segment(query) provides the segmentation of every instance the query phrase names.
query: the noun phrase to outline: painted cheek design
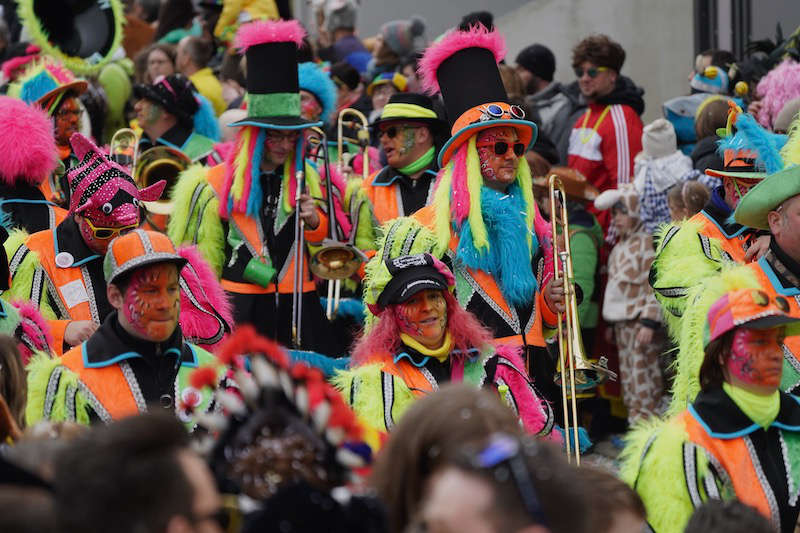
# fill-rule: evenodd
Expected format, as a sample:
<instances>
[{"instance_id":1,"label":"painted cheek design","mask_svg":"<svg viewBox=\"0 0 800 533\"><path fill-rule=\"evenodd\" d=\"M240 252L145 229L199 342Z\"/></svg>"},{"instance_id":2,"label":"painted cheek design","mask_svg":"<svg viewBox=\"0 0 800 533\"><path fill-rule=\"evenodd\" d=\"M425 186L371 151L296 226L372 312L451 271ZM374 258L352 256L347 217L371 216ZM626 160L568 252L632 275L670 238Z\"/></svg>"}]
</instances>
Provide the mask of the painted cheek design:
<instances>
[{"instance_id":1,"label":"painted cheek design","mask_svg":"<svg viewBox=\"0 0 800 533\"><path fill-rule=\"evenodd\" d=\"M313 98L309 98L301 101L301 115L307 120L311 120L317 118L321 113L321 109L319 105Z\"/></svg>"},{"instance_id":2,"label":"painted cheek design","mask_svg":"<svg viewBox=\"0 0 800 533\"><path fill-rule=\"evenodd\" d=\"M770 366L770 360L773 356L774 344L775 339L771 337L763 349L758 343L764 337L750 330L745 329L738 331L734 334L730 357L728 363L728 368L732 375L744 382L756 385L777 386L780 380L780 373L763 372L764 366L768 370Z\"/></svg>"},{"instance_id":3,"label":"painted cheek design","mask_svg":"<svg viewBox=\"0 0 800 533\"><path fill-rule=\"evenodd\" d=\"M489 147L480 147L478 150L481 173L483 177L489 180L496 180L497 177L495 169L491 161L493 154L493 150Z\"/></svg>"},{"instance_id":4,"label":"painted cheek design","mask_svg":"<svg viewBox=\"0 0 800 533\"><path fill-rule=\"evenodd\" d=\"M173 333L179 309L179 296L178 292L172 293L168 288L177 282L176 277L165 270L165 265L158 265L135 273L126 292L123 308L126 318L139 334L146 338L156 340L165 340Z\"/></svg>"},{"instance_id":5,"label":"painted cheek design","mask_svg":"<svg viewBox=\"0 0 800 533\"><path fill-rule=\"evenodd\" d=\"M399 150L400 154L404 155L412 150L415 144L415 133L413 129L403 129L403 135L402 144Z\"/></svg>"}]
</instances>

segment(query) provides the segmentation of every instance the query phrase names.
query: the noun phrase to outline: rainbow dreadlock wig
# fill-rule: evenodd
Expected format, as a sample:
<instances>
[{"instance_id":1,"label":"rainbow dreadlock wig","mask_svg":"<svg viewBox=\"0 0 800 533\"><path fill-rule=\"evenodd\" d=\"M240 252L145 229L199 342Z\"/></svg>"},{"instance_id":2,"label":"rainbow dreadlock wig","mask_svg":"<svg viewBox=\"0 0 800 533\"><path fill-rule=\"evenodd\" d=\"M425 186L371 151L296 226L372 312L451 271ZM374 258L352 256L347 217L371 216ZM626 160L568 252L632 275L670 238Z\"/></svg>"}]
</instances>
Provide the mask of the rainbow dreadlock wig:
<instances>
[{"instance_id":1,"label":"rainbow dreadlock wig","mask_svg":"<svg viewBox=\"0 0 800 533\"><path fill-rule=\"evenodd\" d=\"M531 259L538 250L539 242L533 230L536 214L530 169L524 156L518 159L516 178L506 191L500 192L484 186L476 143L478 132L495 127L513 127L522 142L528 149L536 139L537 126L524 118L524 111L517 106L510 105L497 65L506 53L504 38L498 33L477 25L468 31L453 31L427 49L420 63L423 88L432 95L440 91L451 120L451 136L438 155L440 166L433 203L436 207L434 225L437 255L447 250L454 231L459 237L457 258L469 267L493 273L498 281L505 297L516 305L529 302L536 288L536 281L530 268L519 268L523 264L530 265Z\"/></svg>"},{"instance_id":2,"label":"rainbow dreadlock wig","mask_svg":"<svg viewBox=\"0 0 800 533\"><path fill-rule=\"evenodd\" d=\"M66 94L72 91L76 96L85 92L89 84L84 80L76 78L64 65L50 58L44 58L28 65L23 73L9 86L8 95L21 100L28 104L36 104L52 115Z\"/></svg>"},{"instance_id":3,"label":"rainbow dreadlock wig","mask_svg":"<svg viewBox=\"0 0 800 533\"><path fill-rule=\"evenodd\" d=\"M296 53L306 33L297 20L281 21L255 21L241 26L236 36L236 45L247 58L247 117L229 126L241 128L235 137L235 147L225 161L226 168L220 214L224 219L232 212L240 212L257 217L264 197L260 183L260 164L264 152L267 130L299 130L323 124L304 120L301 116L298 71ZM294 209L296 185L295 171L305 167L307 185L312 196L321 196L318 177L312 166L303 163L303 136L299 135L294 154L290 155L283 167L283 192L281 206L286 214Z\"/></svg>"}]
</instances>

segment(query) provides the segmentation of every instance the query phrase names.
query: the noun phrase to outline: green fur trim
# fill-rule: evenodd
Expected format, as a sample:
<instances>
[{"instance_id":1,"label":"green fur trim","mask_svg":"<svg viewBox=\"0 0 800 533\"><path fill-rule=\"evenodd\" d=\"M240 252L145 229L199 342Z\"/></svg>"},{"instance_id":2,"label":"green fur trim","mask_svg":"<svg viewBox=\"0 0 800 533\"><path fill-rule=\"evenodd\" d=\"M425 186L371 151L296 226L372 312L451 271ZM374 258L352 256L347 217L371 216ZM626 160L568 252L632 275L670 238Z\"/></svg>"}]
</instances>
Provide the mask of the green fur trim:
<instances>
[{"instance_id":1,"label":"green fur trim","mask_svg":"<svg viewBox=\"0 0 800 533\"><path fill-rule=\"evenodd\" d=\"M708 312L712 305L727 292L738 289L752 288L756 289L760 287L755 273L747 266L724 265L719 275L711 276L702 280L690 289L687 300L692 305L687 305L680 323L680 331L676 364L676 374L672 391L673 395L668 414L676 414L684 410L694 399L700 390L699 372L704 356L704 339Z\"/></svg>"},{"instance_id":2,"label":"green fur trim","mask_svg":"<svg viewBox=\"0 0 800 533\"><path fill-rule=\"evenodd\" d=\"M206 178L207 168L198 164L190 167L181 174L172 191L173 210L168 223L167 234L176 246L183 244L196 244L204 257L213 267L217 275L221 274L225 259L225 239L223 226L219 213L219 201L213 189L208 183Z\"/></svg>"},{"instance_id":3,"label":"green fur trim","mask_svg":"<svg viewBox=\"0 0 800 533\"><path fill-rule=\"evenodd\" d=\"M79 75L96 75L106 63L110 60L121 44L123 33L122 28L124 17L124 10L120 0L105 0L105 2L112 10L114 19L113 40L107 53L101 56L97 54L89 58L65 55L61 49L56 47L50 42L47 32L41 25L39 20L34 11L34 0L19 0L17 13L25 28L32 42L41 48L41 55L55 57L70 70Z\"/></svg>"},{"instance_id":4,"label":"green fur trim","mask_svg":"<svg viewBox=\"0 0 800 533\"><path fill-rule=\"evenodd\" d=\"M40 264L39 254L30 249L24 259L18 266L12 277L11 287L6 291L2 293L2 298L8 301L19 300L30 300L35 273ZM30 235L23 230L17 229L12 231L4 244L5 250L9 261L13 260L15 254L24 245ZM40 311L44 318L52 320L59 317L49 304L47 296L47 281L45 280L39 303Z\"/></svg>"},{"instance_id":5,"label":"green fur trim","mask_svg":"<svg viewBox=\"0 0 800 533\"><path fill-rule=\"evenodd\" d=\"M4 302L0 299L0 309L6 316L0 320L0 334L15 337L16 330L20 323L20 318L19 311L12 305L8 302Z\"/></svg>"},{"instance_id":6,"label":"green fur trim","mask_svg":"<svg viewBox=\"0 0 800 533\"><path fill-rule=\"evenodd\" d=\"M345 400L353 409L361 421L380 431L387 431L384 414L383 388L382 377L383 373L383 363L375 363L365 365L344 371L339 371L329 380L343 395ZM409 389L400 378L394 378L392 418L396 424L402 415L414 401L415 397Z\"/></svg>"},{"instance_id":7,"label":"green fur trim","mask_svg":"<svg viewBox=\"0 0 800 533\"><path fill-rule=\"evenodd\" d=\"M57 422L72 420L67 411L67 394L75 391L75 411L78 423L88 425L89 417L87 408L88 402L78 390L79 380L78 375L63 366L58 358L52 359L48 354L37 352L33 356L27 367L27 376L28 398L25 415L27 425L31 426L45 418ZM53 398L49 416L46 418L45 405L50 378L57 369L61 370L61 374L56 387L52 392Z\"/></svg>"},{"instance_id":8,"label":"green fur trim","mask_svg":"<svg viewBox=\"0 0 800 533\"><path fill-rule=\"evenodd\" d=\"M300 116L300 93L275 93L261 94L247 93L248 113L248 117L252 117L256 118L263 117L292 116Z\"/></svg>"},{"instance_id":9,"label":"green fur trim","mask_svg":"<svg viewBox=\"0 0 800 533\"><path fill-rule=\"evenodd\" d=\"M377 246L377 233L378 227L372 210L372 206L362 187L362 180L358 179L353 179L348 182L346 187L344 205L345 209L350 215L351 220L355 229L355 234L353 238L353 244L362 251L376 250Z\"/></svg>"}]
</instances>

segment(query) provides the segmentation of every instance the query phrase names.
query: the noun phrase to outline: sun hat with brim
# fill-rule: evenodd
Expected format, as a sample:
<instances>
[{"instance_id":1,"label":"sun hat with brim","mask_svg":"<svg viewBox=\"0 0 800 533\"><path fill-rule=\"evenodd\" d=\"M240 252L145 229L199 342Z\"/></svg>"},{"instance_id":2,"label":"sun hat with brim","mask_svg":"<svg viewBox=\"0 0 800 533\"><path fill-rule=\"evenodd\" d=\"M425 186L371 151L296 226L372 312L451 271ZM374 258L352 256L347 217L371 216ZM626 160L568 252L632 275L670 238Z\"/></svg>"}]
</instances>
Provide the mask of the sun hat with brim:
<instances>
[{"instance_id":1,"label":"sun hat with brim","mask_svg":"<svg viewBox=\"0 0 800 533\"><path fill-rule=\"evenodd\" d=\"M583 174L576 170L568 167L552 167L546 176L532 177L533 186L538 189L544 191L549 190L549 177L554 174L560 179L568 199L576 200L586 202L593 202L600 194L599 190L590 183Z\"/></svg>"},{"instance_id":2,"label":"sun hat with brim","mask_svg":"<svg viewBox=\"0 0 800 533\"><path fill-rule=\"evenodd\" d=\"M703 336L704 346L726 333L738 327L743 327L757 329L769 329L787 324L800 322L800 318L794 317L789 314L791 304L782 296L771 296L763 290L749 288L734 290L726 293L711 305L708 312Z\"/></svg>"},{"instance_id":3,"label":"sun hat with brim","mask_svg":"<svg viewBox=\"0 0 800 533\"><path fill-rule=\"evenodd\" d=\"M236 36L236 46L245 54L247 69L246 77L247 87L246 101L248 115L245 119L232 123L229 127L242 126L253 126L272 129L297 130L323 125L321 121L309 121L301 117L297 50L306 34L298 20L261 20L241 25Z\"/></svg>"},{"instance_id":4,"label":"sun hat with brim","mask_svg":"<svg viewBox=\"0 0 800 533\"><path fill-rule=\"evenodd\" d=\"M379 308L385 308L389 305L403 303L416 294L424 290L447 290L455 283L452 274L445 276L449 272L444 265L430 254L424 254L408 255L387 259L385 263L391 277L378 298L377 303Z\"/></svg>"},{"instance_id":5,"label":"sun hat with brim","mask_svg":"<svg viewBox=\"0 0 800 533\"><path fill-rule=\"evenodd\" d=\"M415 93L396 93L390 97L379 118L372 123L371 127L376 128L384 123L399 122L410 122L421 123L429 126L436 131L444 131L447 126L446 122L440 118L436 111L432 100L426 95Z\"/></svg>"},{"instance_id":6,"label":"sun hat with brim","mask_svg":"<svg viewBox=\"0 0 800 533\"><path fill-rule=\"evenodd\" d=\"M800 166L796 165L771 175L750 189L740 200L734 213L734 217L737 223L756 229L769 230L769 226L767 216L769 212L775 210L785 201L800 194Z\"/></svg>"},{"instance_id":7,"label":"sun hat with brim","mask_svg":"<svg viewBox=\"0 0 800 533\"><path fill-rule=\"evenodd\" d=\"M501 78L497 64L505 56L506 50L504 38L496 31L488 31L482 24L467 31L452 31L439 41L428 48L420 61L419 69L424 89L430 93L441 92L448 117L451 121L451 137L444 145L438 155L439 166L444 167L457 149L480 131L494 127L509 126L516 130L521 142L529 149L536 140L538 128L534 122L525 119L524 111L518 106L511 105Z\"/></svg>"},{"instance_id":8,"label":"sun hat with brim","mask_svg":"<svg viewBox=\"0 0 800 533\"><path fill-rule=\"evenodd\" d=\"M374 91L378 86L390 84L393 85L398 92L405 92L407 88L407 79L402 74L394 72L387 72L378 74L368 86L366 90L367 95L371 97Z\"/></svg>"},{"instance_id":9,"label":"sun hat with brim","mask_svg":"<svg viewBox=\"0 0 800 533\"><path fill-rule=\"evenodd\" d=\"M165 262L176 264L179 272L188 261L177 253L172 241L165 234L158 232L138 229L116 238L111 242L105 256L103 266L104 276L107 283L113 283L119 276L148 265Z\"/></svg>"}]
</instances>

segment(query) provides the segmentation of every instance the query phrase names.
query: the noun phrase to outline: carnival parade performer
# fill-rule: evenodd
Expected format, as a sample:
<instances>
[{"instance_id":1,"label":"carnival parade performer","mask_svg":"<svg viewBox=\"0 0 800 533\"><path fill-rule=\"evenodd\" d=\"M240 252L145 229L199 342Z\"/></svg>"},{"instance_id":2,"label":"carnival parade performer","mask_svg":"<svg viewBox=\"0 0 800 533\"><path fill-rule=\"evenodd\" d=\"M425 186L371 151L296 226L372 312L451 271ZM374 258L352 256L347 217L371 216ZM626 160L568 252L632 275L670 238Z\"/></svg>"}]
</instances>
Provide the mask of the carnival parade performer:
<instances>
[{"instance_id":1,"label":"carnival parade performer","mask_svg":"<svg viewBox=\"0 0 800 533\"><path fill-rule=\"evenodd\" d=\"M26 413L27 423L32 424L40 420L73 421L85 424L94 421L110 422L135 413L144 412L153 404L180 412L183 403L191 403L197 412L203 412L211 406L211 393L198 390L189 384L189 373L200 365L212 364L215 360L211 354L185 340L179 322L181 302L179 273L187 261L175 251L173 244L164 234L136 230L112 240L102 262L108 302L113 308L101 325L86 341L68 351L60 359L36 356L28 368L29 398ZM223 377L225 368L220 365L216 376L218 383Z\"/></svg>"},{"instance_id":2,"label":"carnival parade performer","mask_svg":"<svg viewBox=\"0 0 800 533\"><path fill-rule=\"evenodd\" d=\"M497 65L506 52L502 35L479 26L467 32L453 31L427 49L419 65L427 92L441 91L448 117L452 120L452 135L438 155L440 170L432 203L413 216L435 231L436 239L435 253L451 263L456 280L458 301L491 331L496 341L522 347L530 375L549 401L557 401L560 396L553 384L554 366L545 349L545 336L557 323L556 312L563 310L563 286L561 280L551 280L552 262L544 259L549 250L549 227L538 213L533 197L530 169L523 155L535 140L537 125L524 119L523 109L509 104Z\"/></svg>"},{"instance_id":3,"label":"carnival parade performer","mask_svg":"<svg viewBox=\"0 0 800 533\"><path fill-rule=\"evenodd\" d=\"M44 187L58 166L58 160L52 122L46 113L35 106L29 106L22 101L10 97L0 96L0 130L4 133L0 138L0 207L10 218L10 227L18 227L30 233L53 228L66 217L66 211L55 204L45 193Z\"/></svg>"},{"instance_id":4,"label":"carnival parade performer","mask_svg":"<svg viewBox=\"0 0 800 533\"><path fill-rule=\"evenodd\" d=\"M235 147L225 162L209 170L196 166L184 171L171 194L175 207L169 222L168 233L175 243L195 242L221 278L222 287L232 295L236 323L252 323L260 333L283 344L331 355L341 355L346 348L332 341L334 335L321 306L309 268L310 258L306 247L299 251L303 257L303 270L295 280L297 247L305 243L321 243L328 234L328 216L314 200L323 198L319 175L313 166L304 159L304 129L322 124L302 119L301 112L296 51L305 33L297 21L260 21L242 25L235 40L247 59L247 118L230 125L238 128ZM303 335L297 347L291 326L295 308L293 296L296 282L301 293ZM306 188L299 191L298 170ZM297 238L301 226L304 230L301 238Z\"/></svg>"},{"instance_id":5,"label":"carnival parade performer","mask_svg":"<svg viewBox=\"0 0 800 533\"><path fill-rule=\"evenodd\" d=\"M756 509L782 532L793 532L798 516L798 477L800 470L800 399L780 391L783 359L782 342L799 319L789 315L786 299L755 288L737 288L737 282L725 282L723 274L707 286L700 300L693 303L691 312L697 318L705 314L702 338L705 353L699 375L702 390L688 407L666 421L652 421L637 428L625 438L628 445L622 456L622 476L639 494L646 505L650 529L660 532L680 532L695 509L710 499L738 499Z\"/></svg>"},{"instance_id":6,"label":"carnival parade performer","mask_svg":"<svg viewBox=\"0 0 800 533\"><path fill-rule=\"evenodd\" d=\"M427 253L396 256L387 249L380 251L367 267L367 294L379 296L369 306L378 319L355 345L349 370L340 372L334 379L336 385L362 420L381 431L390 431L415 399L438 389L442 383L463 381L479 387L492 387L514 409L529 432L544 436L553 430L553 415L549 406L535 390L528 376L518 346L494 344L491 333L470 313L461 307L454 296L455 279L444 263ZM416 234L415 245L424 247L425 238L418 234L427 230L412 226L409 236ZM398 235L387 242L388 248L401 249L406 238ZM426 240L432 244L432 236Z\"/></svg>"},{"instance_id":7,"label":"carnival parade performer","mask_svg":"<svg viewBox=\"0 0 800 533\"><path fill-rule=\"evenodd\" d=\"M56 227L29 235L23 231L13 231L4 247L10 259L12 281L10 290L3 293L3 298L29 300L37 303L50 324L54 340L53 351L58 354L86 340L112 310L107 298L102 268L102 258L114 237L137 228L140 222L141 202L158 200L166 183L161 181L140 190L127 172L81 134L75 134L71 140L72 146L81 162L67 172L71 191L69 216ZM181 274L181 292L184 299L182 314L183 333L198 343L213 345L231 330L232 323L227 302L211 270L195 250L188 248L180 252L190 263Z\"/></svg>"},{"instance_id":8,"label":"carnival parade performer","mask_svg":"<svg viewBox=\"0 0 800 533\"><path fill-rule=\"evenodd\" d=\"M729 114L727 134L719 143L718 150L724 159L724 169L707 169L705 174L722 179L722 184L713 189L710 201L699 213L683 223L662 226L656 237L656 255L650 275L650 282L658 299L665 311L665 319L673 339L678 337L679 321L687 302L686 296L690 288L704 278L717 272L725 263L742 264L764 252L768 237L759 238L759 231L739 224L732 219L733 211L747 191L769 174L784 168L780 150L786 140L785 136L772 134L759 126L751 115L743 113L732 105Z\"/></svg>"}]
</instances>

